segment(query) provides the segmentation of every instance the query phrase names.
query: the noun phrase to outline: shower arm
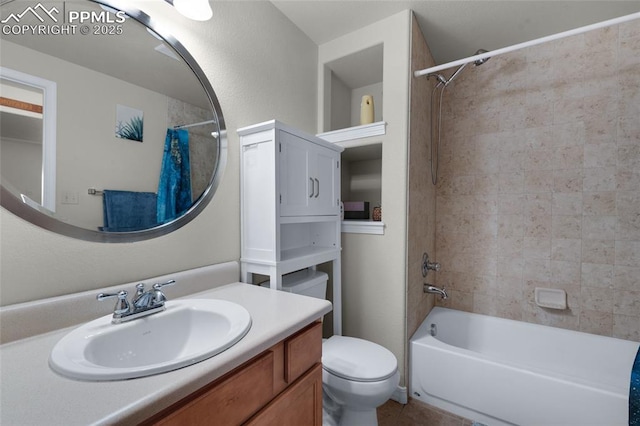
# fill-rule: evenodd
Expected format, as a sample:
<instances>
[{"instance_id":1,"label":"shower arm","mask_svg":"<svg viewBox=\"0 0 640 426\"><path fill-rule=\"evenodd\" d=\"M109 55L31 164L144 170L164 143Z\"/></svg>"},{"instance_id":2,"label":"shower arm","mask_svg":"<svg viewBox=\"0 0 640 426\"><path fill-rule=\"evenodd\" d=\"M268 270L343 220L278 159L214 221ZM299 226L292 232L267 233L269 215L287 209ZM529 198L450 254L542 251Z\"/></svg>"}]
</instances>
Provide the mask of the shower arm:
<instances>
[{"instance_id":1,"label":"shower arm","mask_svg":"<svg viewBox=\"0 0 640 426\"><path fill-rule=\"evenodd\" d=\"M446 82L445 85L445 87L449 85L457 76L469 63L464 63L456 69L456 70Z\"/></svg>"}]
</instances>

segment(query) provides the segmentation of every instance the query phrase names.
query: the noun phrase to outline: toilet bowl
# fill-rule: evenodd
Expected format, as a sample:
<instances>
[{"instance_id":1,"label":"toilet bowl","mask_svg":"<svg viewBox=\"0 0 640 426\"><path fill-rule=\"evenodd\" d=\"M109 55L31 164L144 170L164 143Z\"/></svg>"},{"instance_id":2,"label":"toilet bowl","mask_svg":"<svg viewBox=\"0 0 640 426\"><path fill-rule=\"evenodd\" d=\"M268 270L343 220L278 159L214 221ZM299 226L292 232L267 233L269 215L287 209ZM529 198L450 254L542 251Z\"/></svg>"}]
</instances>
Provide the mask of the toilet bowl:
<instances>
[{"instance_id":1,"label":"toilet bowl","mask_svg":"<svg viewBox=\"0 0 640 426\"><path fill-rule=\"evenodd\" d=\"M386 402L397 388L400 376L396 358L391 351L378 344L362 339L336 335L323 341L322 348L324 419L323 424L345 426L377 426L377 417L376 408ZM308 269L283 276L282 290L318 298L326 298L327 274L316 270ZM268 282L262 285L268 287Z\"/></svg>"},{"instance_id":2,"label":"toilet bowl","mask_svg":"<svg viewBox=\"0 0 640 426\"><path fill-rule=\"evenodd\" d=\"M376 408L386 402L392 395L399 383L399 373L395 356L388 349L369 341L357 338L341 336L332 336L323 343L322 363L323 367L323 390L328 398L340 408L334 411L333 423L343 426L368 425L377 425L377 419Z\"/></svg>"}]
</instances>

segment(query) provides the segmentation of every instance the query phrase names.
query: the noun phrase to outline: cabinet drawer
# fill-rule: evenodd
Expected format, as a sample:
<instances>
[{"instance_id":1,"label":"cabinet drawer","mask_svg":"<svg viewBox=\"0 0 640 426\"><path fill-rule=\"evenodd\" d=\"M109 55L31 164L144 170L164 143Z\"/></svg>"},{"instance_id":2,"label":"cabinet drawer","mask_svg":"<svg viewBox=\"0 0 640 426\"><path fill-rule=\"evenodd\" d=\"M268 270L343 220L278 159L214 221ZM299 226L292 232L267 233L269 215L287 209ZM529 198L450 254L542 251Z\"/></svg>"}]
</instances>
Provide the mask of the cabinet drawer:
<instances>
[{"instance_id":1,"label":"cabinet drawer","mask_svg":"<svg viewBox=\"0 0 640 426\"><path fill-rule=\"evenodd\" d=\"M251 426L322 426L322 371L321 364L317 364L310 371L288 388L262 411L245 424Z\"/></svg>"},{"instance_id":2,"label":"cabinet drawer","mask_svg":"<svg viewBox=\"0 0 640 426\"><path fill-rule=\"evenodd\" d=\"M299 377L315 364L321 362L322 352L322 322L317 322L284 341L285 367L285 381L290 384Z\"/></svg>"},{"instance_id":3,"label":"cabinet drawer","mask_svg":"<svg viewBox=\"0 0 640 426\"><path fill-rule=\"evenodd\" d=\"M238 425L245 421L271 400L273 396L274 355L272 351L267 351L245 367L235 371L199 395L190 397L190 401L178 403L181 407L163 417L159 417L153 424L160 425L187 425L191 426L206 425Z\"/></svg>"}]
</instances>

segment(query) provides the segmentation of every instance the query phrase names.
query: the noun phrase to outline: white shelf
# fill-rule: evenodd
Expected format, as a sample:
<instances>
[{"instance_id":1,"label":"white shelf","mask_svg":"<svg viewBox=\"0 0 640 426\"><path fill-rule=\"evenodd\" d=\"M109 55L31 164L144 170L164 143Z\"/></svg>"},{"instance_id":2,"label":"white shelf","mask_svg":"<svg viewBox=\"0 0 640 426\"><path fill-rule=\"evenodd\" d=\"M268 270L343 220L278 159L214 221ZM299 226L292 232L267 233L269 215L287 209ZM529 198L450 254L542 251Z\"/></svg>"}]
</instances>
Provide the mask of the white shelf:
<instances>
[{"instance_id":1,"label":"white shelf","mask_svg":"<svg viewBox=\"0 0 640 426\"><path fill-rule=\"evenodd\" d=\"M344 220L342 222L341 229L343 233L373 234L374 235L384 235L384 223L380 221L374 221Z\"/></svg>"},{"instance_id":2,"label":"white shelf","mask_svg":"<svg viewBox=\"0 0 640 426\"><path fill-rule=\"evenodd\" d=\"M357 126L328 132L317 134L317 137L333 143L341 142L375 136L384 135L386 132L386 122L381 121L375 123Z\"/></svg>"},{"instance_id":3,"label":"white shelf","mask_svg":"<svg viewBox=\"0 0 640 426\"><path fill-rule=\"evenodd\" d=\"M310 223L332 222L336 221L336 215L318 215L314 216L280 216L280 223L283 224Z\"/></svg>"},{"instance_id":4,"label":"white shelf","mask_svg":"<svg viewBox=\"0 0 640 426\"><path fill-rule=\"evenodd\" d=\"M311 265L316 265L334 258L339 254L339 250L335 247L309 246L305 247L301 247L288 250L282 250L280 262L299 262Z\"/></svg>"}]
</instances>

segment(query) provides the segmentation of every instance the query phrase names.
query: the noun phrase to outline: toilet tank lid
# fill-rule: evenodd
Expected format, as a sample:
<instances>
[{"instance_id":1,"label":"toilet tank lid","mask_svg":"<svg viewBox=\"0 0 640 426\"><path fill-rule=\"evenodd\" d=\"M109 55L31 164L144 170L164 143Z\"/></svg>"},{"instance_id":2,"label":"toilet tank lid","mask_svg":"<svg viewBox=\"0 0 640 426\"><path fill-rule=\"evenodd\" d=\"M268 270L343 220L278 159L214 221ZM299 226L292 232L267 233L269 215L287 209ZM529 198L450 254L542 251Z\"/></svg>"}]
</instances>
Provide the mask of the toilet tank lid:
<instances>
[{"instance_id":1,"label":"toilet tank lid","mask_svg":"<svg viewBox=\"0 0 640 426\"><path fill-rule=\"evenodd\" d=\"M386 379L394 375L397 370L397 360L391 351L378 344L358 338L342 336L332 336L323 343L322 365L325 370L342 378L355 381L378 381Z\"/></svg>"}]
</instances>

